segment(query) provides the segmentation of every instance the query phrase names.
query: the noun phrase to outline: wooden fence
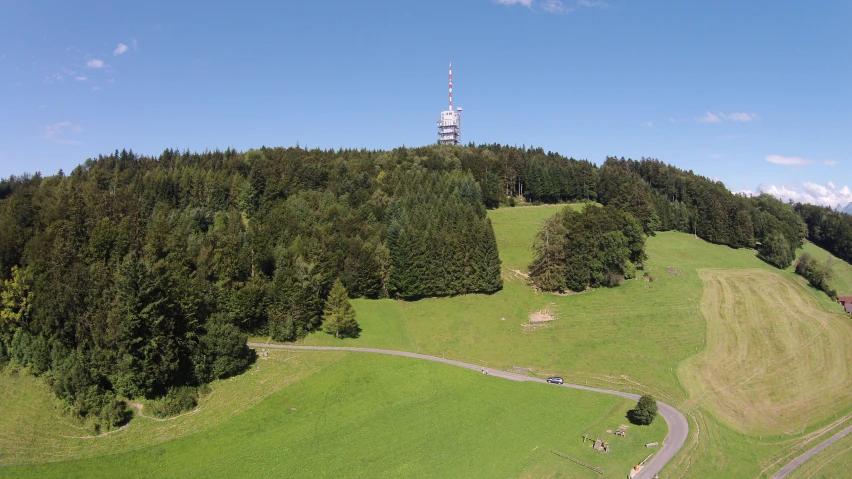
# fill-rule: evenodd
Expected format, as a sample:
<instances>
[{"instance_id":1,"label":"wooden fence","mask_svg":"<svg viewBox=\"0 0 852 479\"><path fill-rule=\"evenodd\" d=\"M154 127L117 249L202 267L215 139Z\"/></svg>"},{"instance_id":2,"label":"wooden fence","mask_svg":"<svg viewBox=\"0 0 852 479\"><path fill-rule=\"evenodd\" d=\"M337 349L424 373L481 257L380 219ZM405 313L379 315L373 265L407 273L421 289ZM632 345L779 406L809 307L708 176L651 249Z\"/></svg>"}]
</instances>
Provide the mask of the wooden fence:
<instances>
[{"instance_id":1,"label":"wooden fence","mask_svg":"<svg viewBox=\"0 0 852 479\"><path fill-rule=\"evenodd\" d=\"M599 468L589 465L569 456L555 450L551 450L551 452L559 456L567 459L573 462L601 475L605 472Z\"/></svg>"}]
</instances>

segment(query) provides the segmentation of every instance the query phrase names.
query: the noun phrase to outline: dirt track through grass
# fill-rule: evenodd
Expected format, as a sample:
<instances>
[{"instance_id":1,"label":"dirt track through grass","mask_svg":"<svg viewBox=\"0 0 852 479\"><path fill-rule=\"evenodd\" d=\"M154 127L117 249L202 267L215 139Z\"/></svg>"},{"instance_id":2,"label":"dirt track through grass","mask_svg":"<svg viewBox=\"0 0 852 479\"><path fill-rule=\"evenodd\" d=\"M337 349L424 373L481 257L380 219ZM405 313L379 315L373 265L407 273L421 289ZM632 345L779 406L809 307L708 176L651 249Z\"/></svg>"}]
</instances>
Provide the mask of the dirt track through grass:
<instances>
[{"instance_id":1,"label":"dirt track through grass","mask_svg":"<svg viewBox=\"0 0 852 479\"><path fill-rule=\"evenodd\" d=\"M843 315L828 312L821 308L802 285L779 273L755 269L707 269L698 271L705 285L700 308L707 321L707 349L679 367L679 377L691 396L687 404L694 406L701 404L734 429L747 434L792 434L850 407L852 400L848 392L852 386L852 328Z\"/></svg>"}]
</instances>

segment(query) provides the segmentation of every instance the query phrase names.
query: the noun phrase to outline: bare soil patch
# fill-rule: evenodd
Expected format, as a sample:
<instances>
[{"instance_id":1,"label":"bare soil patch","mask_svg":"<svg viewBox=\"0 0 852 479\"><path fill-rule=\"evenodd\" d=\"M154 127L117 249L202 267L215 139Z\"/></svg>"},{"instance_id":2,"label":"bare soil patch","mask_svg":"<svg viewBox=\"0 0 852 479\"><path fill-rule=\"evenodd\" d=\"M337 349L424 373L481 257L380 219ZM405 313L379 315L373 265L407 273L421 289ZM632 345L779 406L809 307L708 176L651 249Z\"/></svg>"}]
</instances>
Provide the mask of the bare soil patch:
<instances>
[{"instance_id":1,"label":"bare soil patch","mask_svg":"<svg viewBox=\"0 0 852 479\"><path fill-rule=\"evenodd\" d=\"M683 274L679 271L671 267L667 267L666 270L669 273L675 276L682 278L683 276Z\"/></svg>"},{"instance_id":2,"label":"bare soil patch","mask_svg":"<svg viewBox=\"0 0 852 479\"><path fill-rule=\"evenodd\" d=\"M556 319L552 311L548 308L545 308L539 311L531 313L529 317L529 323L540 323L552 321Z\"/></svg>"}]
</instances>

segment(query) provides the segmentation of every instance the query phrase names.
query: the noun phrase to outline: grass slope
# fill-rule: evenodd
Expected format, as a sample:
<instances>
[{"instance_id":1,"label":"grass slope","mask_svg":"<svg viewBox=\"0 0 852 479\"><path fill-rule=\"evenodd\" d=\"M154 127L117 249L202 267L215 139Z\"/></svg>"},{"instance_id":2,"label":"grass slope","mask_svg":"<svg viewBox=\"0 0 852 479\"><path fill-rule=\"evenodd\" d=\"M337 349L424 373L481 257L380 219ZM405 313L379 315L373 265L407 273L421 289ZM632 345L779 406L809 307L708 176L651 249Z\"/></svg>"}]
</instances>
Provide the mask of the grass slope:
<instances>
[{"instance_id":1,"label":"grass slope","mask_svg":"<svg viewBox=\"0 0 852 479\"><path fill-rule=\"evenodd\" d=\"M707 349L684 363L679 369L681 380L692 395L691 402L698 402L734 429L754 435L793 434L825 418L825 411L852 408L852 397L846 393L852 386L852 328L844 316L823 310L800 283L780 274L756 269L731 270L711 269L698 271L705 283L701 309L708 322Z\"/></svg>"},{"instance_id":2,"label":"grass slope","mask_svg":"<svg viewBox=\"0 0 852 479\"><path fill-rule=\"evenodd\" d=\"M830 283L840 296L852 295L852 265L841 260L835 258L828 252L820 248L812 243L808 242L799 250L799 254L806 252L818 259L823 261L832 257L831 261L833 273L833 277ZM788 270L793 271L795 264Z\"/></svg>"},{"instance_id":3,"label":"grass slope","mask_svg":"<svg viewBox=\"0 0 852 479\"><path fill-rule=\"evenodd\" d=\"M528 266L533 258L532 246L535 237L543 221L567 205L541 205L510 208L502 208L489 211L488 215L491 220L497 237L500 256L504 267L528 273ZM582 203L569 205L576 210L582 209Z\"/></svg>"},{"instance_id":4,"label":"grass slope","mask_svg":"<svg viewBox=\"0 0 852 479\"><path fill-rule=\"evenodd\" d=\"M218 427L236 415L246 412L270 395L293 383L310 376L340 358L342 354L333 353L308 357L286 353L278 353L265 360L259 360L250 371L233 378L211 383L211 393L201 399L198 408L191 413L170 420L156 420L136 417L124 428L93 438L87 429L64 413L57 401L42 380L23 374L5 372L0 377L0 465L35 463L85 458L130 451Z\"/></svg>"},{"instance_id":5,"label":"grass slope","mask_svg":"<svg viewBox=\"0 0 852 479\"><path fill-rule=\"evenodd\" d=\"M634 403L618 398L541 384L516 383L443 364L394 357L349 353L305 352L271 352L272 360L260 364L259 374L268 369L265 380L292 375L317 359L319 369L295 382L288 383L251 408L233 412L226 421L194 434L156 445L104 457L38 465L10 466L0 469L2 477L119 477L224 477L400 478L409 477L601 477L549 452L552 448L604 469L606 477L623 477L632 465L645 457L644 442L661 440L665 433L664 421L656 421L651 427L630 427L627 439L604 433L626 422L623 415ZM593 437L607 437L613 448L609 454L596 453L580 437L588 432Z\"/></svg>"},{"instance_id":6,"label":"grass slope","mask_svg":"<svg viewBox=\"0 0 852 479\"><path fill-rule=\"evenodd\" d=\"M354 300L363 332L361 338L338 341L324 334L310 335L304 344L333 344L401 349L451 357L505 370L520 365L539 375L560 374L570 381L638 392L649 392L682 408L691 421L692 436L685 449L666 471L671 477L756 477L773 473L789 456L808 448L842 425L833 421L849 413L848 396L834 388L821 401L825 408L803 414L796 425L813 420L794 434L783 434L784 428L765 427L771 436L731 427L730 418L714 416L720 413L688 399L696 388L682 384L677 372L688 359L704 351L708 337L707 322L700 307L705 285L699 271L713 269L762 271L785 284L799 284L797 302L812 304L805 314L838 313L836 321L843 321L839 306L793 273L780 271L756 258L755 252L710 244L691 235L673 232L660 233L648 239L646 269L657 281L629 281L616 289L603 289L571 295L536 294L514 270L525 271L532 258L531 244L539 223L565 206L505 208L489 212L504 264L505 289L491 296L474 295L409 302ZM533 327L527 323L529 314L546 307L555 313L556 321ZM742 364L760 364L762 360L751 351ZM839 261L835 271L845 271L850 266ZM806 250L827 255L812 244ZM760 425L762 419L755 416L748 420Z\"/></svg>"},{"instance_id":7,"label":"grass slope","mask_svg":"<svg viewBox=\"0 0 852 479\"><path fill-rule=\"evenodd\" d=\"M627 388L635 392L650 391L672 399L685 399L688 395L679 385L676 373L677 364L704 348L704 320L697 307L703 285L696 271L704 267L762 267L753 252L712 245L681 233L662 233L648 240L648 270L660 279L655 282L629 281L620 287L564 296L545 293L537 294L513 270L525 270L532 257L531 242L537 228L524 217L532 214L538 222L559 210L560 206L499 209L490 213L504 263L505 289L492 295L469 295L450 298L431 298L413 302L389 300L354 300L362 330L361 338L339 341L325 334L310 335L305 344L368 346L402 349L453 357L492 367L510 368L514 366L529 367L541 375L559 373L576 381ZM537 327L529 327L529 314L544 308L554 311L557 320ZM512 242L515 237L524 237L524 242Z\"/></svg>"},{"instance_id":8,"label":"grass slope","mask_svg":"<svg viewBox=\"0 0 852 479\"><path fill-rule=\"evenodd\" d=\"M667 477L767 477L788 460L852 422L848 396L827 384L821 408L775 423L760 417L767 409L751 408L746 429L720 408L732 409L732 403L716 406L702 399L703 391L687 378L712 370L699 366L720 363L721 356L707 359L718 338L728 338L704 318L714 310L705 304L703 270L718 269L732 272L718 281L729 283L742 271L765 278L768 288L777 283L790 292L787 301L801 305L803 318L789 318L776 324L772 307L752 305L745 310L758 312L737 330L765 348L741 348L743 371L733 371L717 386L733 388L729 399L759 398L757 391L771 392L770 402L794 401L794 396L783 392L784 374L748 367L764 364L760 354L773 353L771 365L780 364L786 350L795 357L797 339L805 353L808 329L832 337L819 323L848 324L838 305L790 272L781 272L758 260L754 252L713 245L683 233L662 233L648 239L646 270L658 279L654 282L628 281L621 287L565 296L537 294L527 286L522 275L532 258L531 244L539 223L563 206L505 208L490 212L504 265L505 289L491 296L475 295L421 300L417 302L354 300L363 332L360 338L340 340L321 333L309 336L303 343L400 349L447 356L495 368L527 367L536 375L561 374L571 381L638 392L649 392L680 407L691 420L691 436L685 449L665 471ZM262 392L271 404L288 391L302 391L306 403L311 394L345 413L353 411L324 388L313 388L310 382L336 367L341 354L321 364L294 353L286 364L285 376L272 376L263 361L247 375L214 384L214 394L202 402L198 413L164 424L135 419L127 430L109 436L107 440L62 439L58 436L82 435L70 426L57 426L57 436L43 433L58 421L56 417L33 420L0 418L0 454L16 447L13 462L32 462L123 453L140 449L139 456L126 456L145 471L155 470L149 444L162 443L171 463L190 456L209 457L222 470L234 472L234 465L220 463L217 453L237 464L256 456L272 462L273 458L232 445L240 430L230 419L231 411L252 417L256 408L246 409L240 403ZM570 441L552 446L536 443L516 464L494 475L530 477L582 477L585 472L562 469L564 461L540 450L563 447L568 454L583 455ZM293 423L286 440L261 427L257 430L288 447L275 458L286 472L272 474L285 477L294 463L288 459L297 441L311 441L310 428ZM512 414L541 404L509 401L504 409L494 410L493 399L505 393L495 392L496 396L478 397L490 414ZM453 475L452 469L423 470L388 458L388 469L398 474ZM383 437L394 446L386 451L399 454L395 443L420 445L424 439L410 438L404 427ZM545 307L555 313L556 321L534 326L527 324L528 315ZM838 261L835 283L840 291L852 282L852 267ZM467 437L483 424L451 417L457 426L452 433ZM0 411L24 409L23 403L38 399L32 395L8 401L0 394ZM350 452L316 426L315 431L328 442L326 457ZM767 350L773 343L757 338L760 327L784 340L779 351ZM597 432L614 427L625 405L618 405L609 420L596 424ZM394 385L376 379L372 392L393 398ZM845 350L826 353L824 364L833 365L851 345L847 342L836 347ZM79 474L99 468L100 461L72 463ZM565 407L569 416L586 413L580 403ZM257 448L277 447L249 437L243 439ZM383 472L385 462L371 464L371 476ZM546 413L559 417L564 411L553 403ZM187 428L198 434L170 442ZM208 445L212 453L197 452L195 442ZM804 248L818 256L828 254L809 244ZM385 419L389 424L405 410L396 410ZM821 361L813 351L805 354L806 361ZM221 407L208 407L206 401L225 400ZM483 435L499 436L503 431L484 429ZM364 431L351 440L370 442ZM591 412L573 425L593 420ZM338 416L334 415L322 427L332 427ZM589 460L609 472L614 467ZM430 436L431 441L445 441L441 434ZM783 426L803 428L790 434ZM852 464L842 457L832 464ZM67 469L32 469L48 473ZM227 447L236 447L235 455L228 456ZM436 461L411 453L419 461ZM38 475L25 468L15 473ZM819 371L832 378L838 372ZM304 370L287 369L300 363ZM533 433L512 431L521 437ZM470 459L453 459L471 465ZM717 388L709 393L725 394Z\"/></svg>"},{"instance_id":9,"label":"grass slope","mask_svg":"<svg viewBox=\"0 0 852 479\"><path fill-rule=\"evenodd\" d=\"M850 474L850 464L852 464L852 434L841 439L806 462L789 475L787 479L834 479L848 477Z\"/></svg>"}]
</instances>

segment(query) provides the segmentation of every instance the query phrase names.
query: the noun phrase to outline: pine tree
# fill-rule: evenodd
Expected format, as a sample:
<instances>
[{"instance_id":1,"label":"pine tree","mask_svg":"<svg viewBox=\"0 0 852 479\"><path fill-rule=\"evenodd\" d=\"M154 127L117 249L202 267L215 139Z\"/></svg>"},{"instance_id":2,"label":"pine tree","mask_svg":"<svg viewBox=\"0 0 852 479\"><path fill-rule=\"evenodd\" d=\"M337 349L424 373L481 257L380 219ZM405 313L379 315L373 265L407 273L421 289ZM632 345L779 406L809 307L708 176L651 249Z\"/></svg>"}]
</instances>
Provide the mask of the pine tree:
<instances>
[{"instance_id":1,"label":"pine tree","mask_svg":"<svg viewBox=\"0 0 852 479\"><path fill-rule=\"evenodd\" d=\"M355 336L358 331L358 325L355 319L356 314L349 300L346 289L343 285L339 278L335 282L327 299L323 313L324 317L323 330L329 334L333 334L337 337L344 336Z\"/></svg>"},{"instance_id":2,"label":"pine tree","mask_svg":"<svg viewBox=\"0 0 852 479\"><path fill-rule=\"evenodd\" d=\"M529 265L530 276L538 287L548 291L557 291L565 288L566 265L567 260L566 241L567 232L562 222L562 215L558 214L546 220L542 228L537 234L533 247L535 254L535 260Z\"/></svg>"},{"instance_id":3,"label":"pine tree","mask_svg":"<svg viewBox=\"0 0 852 479\"><path fill-rule=\"evenodd\" d=\"M482 253L481 257L482 263L478 268L479 280L477 287L482 291L490 293L498 291L503 287L501 272L501 262L494 233L492 228L490 219L486 219L486 223L482 229L482 237L479 243Z\"/></svg>"}]
</instances>

